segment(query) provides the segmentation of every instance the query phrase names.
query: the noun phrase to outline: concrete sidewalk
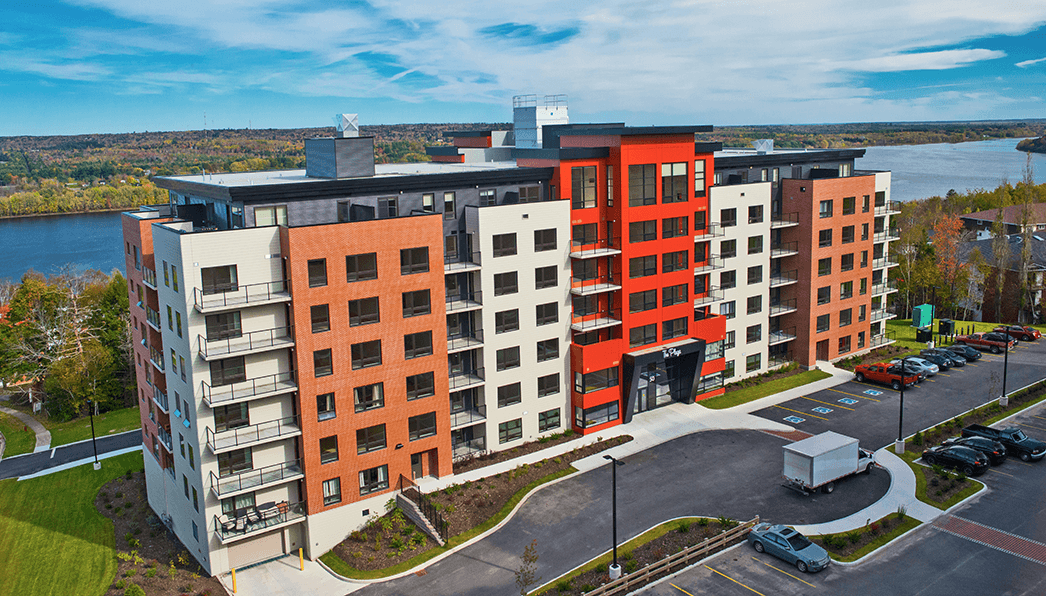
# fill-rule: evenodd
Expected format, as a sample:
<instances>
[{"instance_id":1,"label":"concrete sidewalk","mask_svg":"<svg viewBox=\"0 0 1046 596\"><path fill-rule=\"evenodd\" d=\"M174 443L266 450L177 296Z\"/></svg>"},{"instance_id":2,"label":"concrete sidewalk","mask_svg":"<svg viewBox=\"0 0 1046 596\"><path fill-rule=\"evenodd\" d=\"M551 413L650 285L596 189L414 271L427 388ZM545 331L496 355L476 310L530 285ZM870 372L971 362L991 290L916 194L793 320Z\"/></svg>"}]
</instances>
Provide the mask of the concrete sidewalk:
<instances>
[{"instance_id":1,"label":"concrete sidewalk","mask_svg":"<svg viewBox=\"0 0 1046 596\"><path fill-rule=\"evenodd\" d=\"M36 442L34 452L44 451L50 448L51 438L50 432L39 422L29 415L0 405L0 411L13 416L17 418L34 431Z\"/></svg>"}]
</instances>

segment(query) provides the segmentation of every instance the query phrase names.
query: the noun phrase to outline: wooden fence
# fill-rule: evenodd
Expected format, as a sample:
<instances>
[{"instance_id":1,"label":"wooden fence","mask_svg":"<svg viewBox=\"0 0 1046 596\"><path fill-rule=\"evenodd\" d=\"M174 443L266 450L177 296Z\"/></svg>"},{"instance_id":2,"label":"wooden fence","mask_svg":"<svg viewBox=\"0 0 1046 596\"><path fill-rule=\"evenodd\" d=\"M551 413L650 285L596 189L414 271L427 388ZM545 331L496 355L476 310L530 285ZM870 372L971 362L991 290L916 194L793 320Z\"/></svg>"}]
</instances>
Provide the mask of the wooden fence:
<instances>
[{"instance_id":1,"label":"wooden fence","mask_svg":"<svg viewBox=\"0 0 1046 596\"><path fill-rule=\"evenodd\" d=\"M640 587L651 581L680 570L703 558L717 549L725 547L733 540L740 537L745 537L755 525L759 523L760 517L756 517L720 534L649 565L632 573L622 575L619 579L610 582L590 592L585 593L585 596L610 596L627 594L629 590Z\"/></svg>"}]
</instances>

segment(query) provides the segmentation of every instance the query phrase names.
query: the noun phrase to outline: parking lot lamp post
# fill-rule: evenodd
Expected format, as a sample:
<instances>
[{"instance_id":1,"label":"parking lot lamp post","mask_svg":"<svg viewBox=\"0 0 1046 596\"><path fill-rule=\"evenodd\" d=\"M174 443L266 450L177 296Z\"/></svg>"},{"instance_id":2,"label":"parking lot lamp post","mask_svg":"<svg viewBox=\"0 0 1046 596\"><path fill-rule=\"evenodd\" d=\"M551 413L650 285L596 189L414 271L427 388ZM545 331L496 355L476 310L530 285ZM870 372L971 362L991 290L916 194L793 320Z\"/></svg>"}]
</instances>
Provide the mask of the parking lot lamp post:
<instances>
[{"instance_id":1,"label":"parking lot lamp post","mask_svg":"<svg viewBox=\"0 0 1046 596\"><path fill-rule=\"evenodd\" d=\"M999 405L1005 408L1008 404L1008 398L1006 390L1008 364L1009 342L1009 338L1007 337L1004 349L1004 366L1002 382L1002 393L999 399Z\"/></svg>"},{"instance_id":2,"label":"parking lot lamp post","mask_svg":"<svg viewBox=\"0 0 1046 596\"><path fill-rule=\"evenodd\" d=\"M624 463L610 455L604 455L604 458L612 462L612 517L613 539L613 561L609 568L609 576L611 580L619 579L621 575L621 568L618 563L617 552L617 547L616 500L616 470L617 466L625 465Z\"/></svg>"},{"instance_id":3,"label":"parking lot lamp post","mask_svg":"<svg viewBox=\"0 0 1046 596\"><path fill-rule=\"evenodd\" d=\"M94 459L93 470L101 470L101 465L98 456L94 423L93 418L93 413L95 405L93 401L89 401L89 412L91 428L92 444L94 451Z\"/></svg>"},{"instance_id":4,"label":"parking lot lamp post","mask_svg":"<svg viewBox=\"0 0 1046 596\"><path fill-rule=\"evenodd\" d=\"M900 390L898 434L895 444L895 453L899 455L904 453L905 447L903 436L903 415L904 391L906 383L906 379L907 375L906 368L908 357L902 357Z\"/></svg>"}]
</instances>

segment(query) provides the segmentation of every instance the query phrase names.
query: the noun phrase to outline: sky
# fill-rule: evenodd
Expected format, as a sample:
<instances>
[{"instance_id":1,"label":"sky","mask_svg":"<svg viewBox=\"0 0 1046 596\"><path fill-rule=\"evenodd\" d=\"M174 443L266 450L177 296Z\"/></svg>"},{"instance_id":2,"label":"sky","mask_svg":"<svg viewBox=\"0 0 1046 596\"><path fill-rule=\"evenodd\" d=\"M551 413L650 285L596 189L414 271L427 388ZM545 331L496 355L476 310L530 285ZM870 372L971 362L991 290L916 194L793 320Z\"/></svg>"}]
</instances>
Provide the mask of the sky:
<instances>
[{"instance_id":1,"label":"sky","mask_svg":"<svg viewBox=\"0 0 1046 596\"><path fill-rule=\"evenodd\" d=\"M330 127L337 112L358 113L360 125L423 122L509 122L513 95L567 94L572 122L624 121L631 125L700 124L714 125L1045 118L1046 110L1046 0L873 0L618 1L529 0L525 2L284 0L35 0L4 2L0 10L0 136L240 128Z\"/></svg>"}]
</instances>

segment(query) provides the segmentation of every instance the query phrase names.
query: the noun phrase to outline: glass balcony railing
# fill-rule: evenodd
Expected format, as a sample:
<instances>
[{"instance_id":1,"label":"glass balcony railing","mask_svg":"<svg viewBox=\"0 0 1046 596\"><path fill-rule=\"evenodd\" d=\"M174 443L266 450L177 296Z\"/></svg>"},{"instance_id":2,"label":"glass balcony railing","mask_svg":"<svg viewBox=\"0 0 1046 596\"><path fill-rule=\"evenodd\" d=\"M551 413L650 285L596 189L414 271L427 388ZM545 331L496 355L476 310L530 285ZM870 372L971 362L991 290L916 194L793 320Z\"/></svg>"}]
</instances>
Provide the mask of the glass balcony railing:
<instances>
[{"instance_id":1,"label":"glass balcony railing","mask_svg":"<svg viewBox=\"0 0 1046 596\"><path fill-rule=\"evenodd\" d=\"M451 371L449 378L449 391L460 391L483 383L485 376L483 367L477 368L465 371Z\"/></svg>"},{"instance_id":2,"label":"glass balcony railing","mask_svg":"<svg viewBox=\"0 0 1046 596\"><path fill-rule=\"evenodd\" d=\"M477 309L482 306L482 292L478 291L464 293L460 292L446 294L446 312L457 312Z\"/></svg>"},{"instance_id":3,"label":"glass balcony railing","mask_svg":"<svg viewBox=\"0 0 1046 596\"><path fill-rule=\"evenodd\" d=\"M159 387L153 386L153 400L163 413L168 414L169 412L169 402L168 397Z\"/></svg>"},{"instance_id":4,"label":"glass balcony railing","mask_svg":"<svg viewBox=\"0 0 1046 596\"><path fill-rule=\"evenodd\" d=\"M149 306L145 305L146 317L148 324L153 327L157 331L162 331L160 314Z\"/></svg>"},{"instance_id":5,"label":"glass balcony railing","mask_svg":"<svg viewBox=\"0 0 1046 596\"><path fill-rule=\"evenodd\" d=\"M235 337L228 337L221 339L209 340L203 335L198 335L199 355L204 359L221 358L236 354L258 352L266 350L288 348L294 346L293 326L284 326L276 328L243 333Z\"/></svg>"},{"instance_id":6,"label":"glass balcony railing","mask_svg":"<svg viewBox=\"0 0 1046 596\"><path fill-rule=\"evenodd\" d=\"M144 284L154 290L157 288L156 283L156 275L155 270L151 269L147 267L143 266L142 268L143 280L143 284Z\"/></svg>"},{"instance_id":7,"label":"glass balcony railing","mask_svg":"<svg viewBox=\"0 0 1046 596\"><path fill-rule=\"evenodd\" d=\"M621 253L620 237L592 239L572 239L570 257L580 259L591 258Z\"/></svg>"},{"instance_id":8,"label":"glass balcony railing","mask_svg":"<svg viewBox=\"0 0 1046 596\"><path fill-rule=\"evenodd\" d=\"M486 409L485 405L478 405L464 410L451 412L451 428L454 429L479 423L486 420Z\"/></svg>"},{"instance_id":9,"label":"glass balcony railing","mask_svg":"<svg viewBox=\"0 0 1046 596\"><path fill-rule=\"evenodd\" d=\"M263 304L281 301L289 301L291 297L289 284L287 280L280 280L246 285L228 284L219 290L211 290L205 291L201 288L193 288L195 308L199 311L203 312Z\"/></svg>"},{"instance_id":10,"label":"glass balcony railing","mask_svg":"<svg viewBox=\"0 0 1046 596\"><path fill-rule=\"evenodd\" d=\"M207 440L208 445L214 453L237 448L245 445L265 442L301 435L301 426L298 416L292 416L247 426L219 431L212 430L210 426L206 428Z\"/></svg>"},{"instance_id":11,"label":"glass balcony railing","mask_svg":"<svg viewBox=\"0 0 1046 596\"><path fill-rule=\"evenodd\" d=\"M771 229L775 229L787 227L797 226L799 223L798 211L791 213L773 213L771 217Z\"/></svg>"},{"instance_id":12,"label":"glass balcony railing","mask_svg":"<svg viewBox=\"0 0 1046 596\"><path fill-rule=\"evenodd\" d=\"M300 459L290 461L261 468L242 471L220 476L211 471L210 475L212 492L220 499L231 494L292 481L303 476L302 463Z\"/></svg>"},{"instance_id":13,"label":"glass balcony railing","mask_svg":"<svg viewBox=\"0 0 1046 596\"><path fill-rule=\"evenodd\" d=\"M158 350L154 347L150 346L149 348L150 354L150 362L161 372L165 372L165 362L163 353Z\"/></svg>"},{"instance_id":14,"label":"glass balcony railing","mask_svg":"<svg viewBox=\"0 0 1046 596\"><path fill-rule=\"evenodd\" d=\"M621 324L621 312L617 309L604 309L599 311L583 314L573 314L571 328L575 331L589 331Z\"/></svg>"},{"instance_id":15,"label":"glass balcony railing","mask_svg":"<svg viewBox=\"0 0 1046 596\"><path fill-rule=\"evenodd\" d=\"M227 403L244 401L274 394L291 392L297 390L295 375L291 372L284 372L213 387L205 382L202 382L202 393L201 397L209 406L214 407Z\"/></svg>"},{"instance_id":16,"label":"glass balcony railing","mask_svg":"<svg viewBox=\"0 0 1046 596\"><path fill-rule=\"evenodd\" d=\"M223 543L243 537L262 532L270 528L304 519L307 515L306 506L304 502L291 503L286 501L278 502L269 502L239 510L230 515L215 515L213 520L215 533Z\"/></svg>"}]
</instances>

